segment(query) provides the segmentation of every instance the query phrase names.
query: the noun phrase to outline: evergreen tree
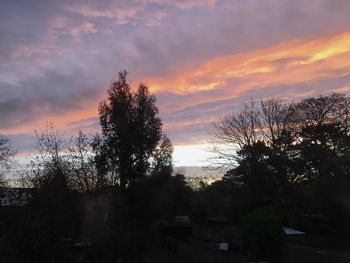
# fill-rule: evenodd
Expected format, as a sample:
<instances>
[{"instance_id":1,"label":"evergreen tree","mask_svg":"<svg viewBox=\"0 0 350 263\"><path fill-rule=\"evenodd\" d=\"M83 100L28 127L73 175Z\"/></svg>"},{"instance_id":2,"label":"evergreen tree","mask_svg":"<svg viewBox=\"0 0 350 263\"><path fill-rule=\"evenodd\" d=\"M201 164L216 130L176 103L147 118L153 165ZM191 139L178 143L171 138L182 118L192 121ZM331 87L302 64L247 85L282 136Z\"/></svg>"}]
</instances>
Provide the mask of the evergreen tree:
<instances>
[{"instance_id":1,"label":"evergreen tree","mask_svg":"<svg viewBox=\"0 0 350 263\"><path fill-rule=\"evenodd\" d=\"M102 131L102 135L99 141L99 152L96 152L96 157L104 169L120 186L122 192L125 192L128 185L145 176L149 169L149 161L155 150L157 145L161 138L161 130L162 124L158 114L158 109L155 105L155 97L149 94L148 88L141 84L136 93L132 93L130 85L127 81L127 72L120 72L118 81L112 83L108 91L108 100L100 103L99 112Z\"/></svg>"}]
</instances>

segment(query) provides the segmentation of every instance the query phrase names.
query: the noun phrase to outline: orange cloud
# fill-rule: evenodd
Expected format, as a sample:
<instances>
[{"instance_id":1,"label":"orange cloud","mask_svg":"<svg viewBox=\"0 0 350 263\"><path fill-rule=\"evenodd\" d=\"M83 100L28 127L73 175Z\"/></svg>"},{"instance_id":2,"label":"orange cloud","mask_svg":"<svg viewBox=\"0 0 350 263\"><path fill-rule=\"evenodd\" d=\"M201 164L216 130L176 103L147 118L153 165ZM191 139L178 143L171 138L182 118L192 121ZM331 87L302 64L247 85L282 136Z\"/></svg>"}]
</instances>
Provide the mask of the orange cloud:
<instances>
[{"instance_id":1,"label":"orange cloud","mask_svg":"<svg viewBox=\"0 0 350 263\"><path fill-rule=\"evenodd\" d=\"M69 123L74 122L85 119L98 116L98 101L94 102L85 102L84 106L79 110L73 111L64 115L44 115L39 118L23 125L18 126L11 128L6 129L6 133L10 134L33 133L35 130L40 131L45 129L46 122L53 123L55 128L61 131L64 131L68 129L68 134L71 127L68 126ZM84 129L84 132L91 133L95 133L97 130L89 129Z\"/></svg>"},{"instance_id":2,"label":"orange cloud","mask_svg":"<svg viewBox=\"0 0 350 263\"><path fill-rule=\"evenodd\" d=\"M192 130L194 126L203 127L216 120L221 116L228 113L245 100L240 98L247 94L256 98L264 97L273 95L290 99L310 96L321 93L322 89L317 85L333 79L337 80L344 76L350 74L350 31L337 35L314 39L302 39L285 42L266 48L243 53L230 54L214 58L202 64L176 71L172 76L149 79L146 83L156 92L171 91L181 96L178 102L169 102L160 109L163 116L170 116L164 126L165 130L175 134L182 130ZM350 91L350 83L344 83L335 81L327 87L327 91L340 92L344 93ZM195 138L192 143L200 140Z\"/></svg>"},{"instance_id":3,"label":"orange cloud","mask_svg":"<svg viewBox=\"0 0 350 263\"><path fill-rule=\"evenodd\" d=\"M197 65L183 71L179 71L173 76L169 78L158 78L147 80L154 91L169 91L184 94L215 89L222 87L230 80L238 79L243 80L244 84L239 86L233 87L235 93L244 91L253 87L262 87L268 85L286 85L303 82L315 81L350 72L350 31L339 35L321 38L313 40L297 40L286 42L267 48L250 52L227 55L215 58L201 65Z\"/></svg>"},{"instance_id":4,"label":"orange cloud","mask_svg":"<svg viewBox=\"0 0 350 263\"><path fill-rule=\"evenodd\" d=\"M227 104L220 101L237 98L249 90L257 90L262 91L267 87L276 89L275 95L279 96L280 86L297 86L303 83L314 83L329 79L342 77L350 73L350 31L342 34L315 39L302 39L285 42L266 48L243 53L230 54L214 58L202 64L179 70L175 70L175 74L171 76L146 79L145 83L149 85L153 92L159 92L168 91L180 94L184 99L187 95L191 95L189 99L177 102L168 101L160 107L160 113L167 118L163 127L167 130L185 129L194 125L198 126L217 120L218 114L227 111ZM40 129L45 125L45 120L52 121L58 129L69 129L67 123L98 116L97 107L98 103L105 95L105 86L101 91L101 97L95 101L85 102L83 108L62 116L44 116L39 120L27 125L7 131L10 133L31 132L36 129ZM288 95L295 97L309 96L318 93L315 87L303 90L296 94L288 93ZM343 83L332 87L332 90L338 92L350 92L350 83ZM213 96L208 95L202 96L201 92L217 91ZM192 108L204 104L211 104L202 108L197 108L192 115ZM186 111L188 107L190 112L186 116Z\"/></svg>"}]
</instances>

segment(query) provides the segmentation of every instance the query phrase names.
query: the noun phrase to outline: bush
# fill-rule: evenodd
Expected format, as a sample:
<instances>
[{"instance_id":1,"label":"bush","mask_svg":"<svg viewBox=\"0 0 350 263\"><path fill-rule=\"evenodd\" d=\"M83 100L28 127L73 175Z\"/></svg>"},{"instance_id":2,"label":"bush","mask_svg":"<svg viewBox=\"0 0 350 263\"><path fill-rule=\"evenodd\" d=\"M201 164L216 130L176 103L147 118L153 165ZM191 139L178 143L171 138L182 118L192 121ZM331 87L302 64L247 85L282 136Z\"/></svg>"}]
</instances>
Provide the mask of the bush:
<instances>
[{"instance_id":1,"label":"bush","mask_svg":"<svg viewBox=\"0 0 350 263\"><path fill-rule=\"evenodd\" d=\"M251 251L255 257L262 259L273 259L277 257L280 253L283 246L283 227L279 218L277 214L272 209L266 208L261 208L251 212L243 217L242 218L242 232L243 238Z\"/></svg>"}]
</instances>

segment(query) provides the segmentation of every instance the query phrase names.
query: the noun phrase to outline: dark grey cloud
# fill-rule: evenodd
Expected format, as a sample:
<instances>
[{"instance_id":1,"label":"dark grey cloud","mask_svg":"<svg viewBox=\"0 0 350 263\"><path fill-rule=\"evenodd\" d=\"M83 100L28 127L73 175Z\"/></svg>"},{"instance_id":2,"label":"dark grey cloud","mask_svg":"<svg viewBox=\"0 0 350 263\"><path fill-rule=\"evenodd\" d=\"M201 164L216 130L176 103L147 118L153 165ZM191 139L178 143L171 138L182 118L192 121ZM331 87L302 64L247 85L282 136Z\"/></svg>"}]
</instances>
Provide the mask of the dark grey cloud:
<instances>
[{"instance_id":1,"label":"dark grey cloud","mask_svg":"<svg viewBox=\"0 0 350 263\"><path fill-rule=\"evenodd\" d=\"M90 83L91 80L78 73L66 75L51 71L39 79L31 79L24 82L26 83L20 83L20 89L18 86L9 84L1 84L0 95L0 129L12 128L24 125L45 116L60 116L71 112L77 110L83 109L85 104L95 102L96 112L98 101L95 99L99 97L99 91L95 89L96 83Z\"/></svg>"}]
</instances>

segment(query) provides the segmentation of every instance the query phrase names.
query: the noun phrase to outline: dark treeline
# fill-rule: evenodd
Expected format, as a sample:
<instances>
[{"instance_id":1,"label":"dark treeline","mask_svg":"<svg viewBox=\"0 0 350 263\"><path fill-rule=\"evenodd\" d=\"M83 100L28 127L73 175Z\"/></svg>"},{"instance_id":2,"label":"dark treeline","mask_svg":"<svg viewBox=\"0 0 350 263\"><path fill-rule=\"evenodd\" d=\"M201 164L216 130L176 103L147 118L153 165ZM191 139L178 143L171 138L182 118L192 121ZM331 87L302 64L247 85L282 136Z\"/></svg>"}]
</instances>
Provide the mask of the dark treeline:
<instances>
[{"instance_id":1,"label":"dark treeline","mask_svg":"<svg viewBox=\"0 0 350 263\"><path fill-rule=\"evenodd\" d=\"M259 103L252 102L239 111L225 117L215 124L216 129L213 150L217 155L212 161L220 167L224 167L228 169L223 178L204 190L206 193L216 194L216 200L209 195L205 202L211 202L214 209L218 209L217 203L225 204L220 212L225 214L233 221L243 224L243 229L248 236L247 241L256 248L255 252L268 256L277 252L282 240L279 231L269 228L270 225L285 225L299 228L315 237L311 245L348 250L350 228L348 224L350 217L350 127L350 99L344 95L338 94L308 98L298 103L285 103L278 99L263 100ZM260 224L261 228L256 228Z\"/></svg>"},{"instance_id":2,"label":"dark treeline","mask_svg":"<svg viewBox=\"0 0 350 263\"><path fill-rule=\"evenodd\" d=\"M347 224L350 218L350 99L344 95L336 94L305 99L298 103L286 103L275 98L247 105L240 111L227 116L216 123L213 146L216 157L211 160L214 168L224 168L226 172L222 179L210 185L201 184L199 189L190 189L182 174L174 174L172 160L173 147L169 139L162 131L162 125L153 95L149 94L148 88L142 84L133 93L127 79L127 72L122 72L108 90L108 98L99 104L99 113L102 132L92 138L81 132L74 138L68 141L49 124L44 132L37 132L37 142L35 154L31 158L29 167L21 173L21 186L30 189L29 199L23 210L0 212L6 225L0 229L0 252L6 258L6 262L83 262L84 258L97 262L143 262L143 256L149 248L153 226L160 220L171 220L178 215L188 215L194 224L205 224L209 218L225 217L230 224L241 226L242 235L252 258L276 258L283 247L282 226L296 227L314 236L313 244L345 250L350 241L350 229ZM7 168L14 153L10 149L9 140L0 136L0 165ZM83 252L72 248L74 242Z\"/></svg>"},{"instance_id":3,"label":"dark treeline","mask_svg":"<svg viewBox=\"0 0 350 263\"><path fill-rule=\"evenodd\" d=\"M78 262L80 254L72 249L72 244L79 240L80 245L87 247L83 254L93 262L139 262L147 246L150 237L152 224L159 219L173 218L177 214L185 214L188 210L190 189L186 184L183 175L173 175L172 153L173 147L169 139L162 131L162 123L158 115L158 109L155 105L155 97L150 95L147 87L141 84L135 93L131 91L126 72L121 72L118 81L113 82L108 90L108 99L100 103L99 108L100 121L102 132L91 139L81 131L76 138L68 141L48 123L45 131L37 132L37 141L34 153L30 159L30 166L21 173L20 185L31 189L29 202L22 214L6 221L6 230L0 247L3 255L8 255L8 263L13 258L14 262ZM8 165L12 154L8 140L1 136L1 164Z\"/></svg>"}]
</instances>

